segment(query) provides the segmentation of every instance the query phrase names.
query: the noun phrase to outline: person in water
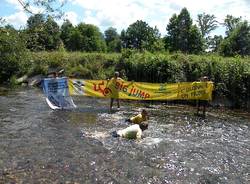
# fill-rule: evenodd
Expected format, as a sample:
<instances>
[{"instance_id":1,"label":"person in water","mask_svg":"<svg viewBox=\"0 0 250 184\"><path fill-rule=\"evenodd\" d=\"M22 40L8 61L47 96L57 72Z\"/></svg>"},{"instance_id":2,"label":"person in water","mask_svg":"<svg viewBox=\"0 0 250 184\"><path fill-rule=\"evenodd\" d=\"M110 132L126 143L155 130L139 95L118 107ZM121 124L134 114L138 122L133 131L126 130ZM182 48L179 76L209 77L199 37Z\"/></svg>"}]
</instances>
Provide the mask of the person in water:
<instances>
[{"instance_id":1,"label":"person in water","mask_svg":"<svg viewBox=\"0 0 250 184\"><path fill-rule=\"evenodd\" d=\"M205 118L206 112L206 106L208 106L208 101L206 100L197 100L196 102L197 110L196 114L197 116L201 116ZM202 82L208 82L209 80L210 79L206 76L204 76L200 78L199 81ZM199 114L200 110L201 107L202 109L202 115Z\"/></svg>"},{"instance_id":2,"label":"person in water","mask_svg":"<svg viewBox=\"0 0 250 184\"><path fill-rule=\"evenodd\" d=\"M114 137L120 137L130 139L141 139L142 137L142 132L147 129L148 129L148 123L146 122L142 122L139 124L135 124L128 127L124 129L112 132L111 135Z\"/></svg>"},{"instance_id":3,"label":"person in water","mask_svg":"<svg viewBox=\"0 0 250 184\"><path fill-rule=\"evenodd\" d=\"M119 73L117 70L114 74L114 77L109 80L108 79L108 83L115 86L117 81L119 80L123 80L119 77ZM114 90L116 91L113 91L113 95L117 101L117 106L119 110L120 106L119 94L118 90ZM110 103L110 111L111 111L113 106L114 98L111 98Z\"/></svg>"},{"instance_id":4,"label":"person in water","mask_svg":"<svg viewBox=\"0 0 250 184\"><path fill-rule=\"evenodd\" d=\"M144 109L143 109L140 114L139 114L135 116L125 120L125 122L129 122L135 124L140 124L145 121L149 120L149 117L147 111Z\"/></svg>"}]
</instances>

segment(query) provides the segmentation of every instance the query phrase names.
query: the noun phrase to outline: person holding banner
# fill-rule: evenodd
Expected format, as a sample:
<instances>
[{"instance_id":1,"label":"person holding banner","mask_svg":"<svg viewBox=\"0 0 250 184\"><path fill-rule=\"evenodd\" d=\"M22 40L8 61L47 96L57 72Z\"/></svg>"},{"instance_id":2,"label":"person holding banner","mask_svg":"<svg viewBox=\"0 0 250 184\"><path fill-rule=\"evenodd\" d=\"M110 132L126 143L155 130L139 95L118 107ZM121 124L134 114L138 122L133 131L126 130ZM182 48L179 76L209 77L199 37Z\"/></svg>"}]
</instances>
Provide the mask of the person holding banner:
<instances>
[{"instance_id":1,"label":"person holding banner","mask_svg":"<svg viewBox=\"0 0 250 184\"><path fill-rule=\"evenodd\" d=\"M114 74L114 77L109 80L108 81L108 85L111 85L116 86L117 81L122 80L119 76L119 72L117 70ZM112 88L116 90L112 91L113 92L112 96L113 95L117 101L117 106L119 110L120 106L119 93L118 89ZM114 98L111 97L110 104L110 111L111 111L113 106Z\"/></svg>"},{"instance_id":2,"label":"person holding banner","mask_svg":"<svg viewBox=\"0 0 250 184\"><path fill-rule=\"evenodd\" d=\"M197 108L197 112L196 115L199 116L200 106L202 106L202 117L206 118L205 117L206 111L206 106L208 105L208 101L206 100L197 100L196 104ZM208 82L209 80L207 76L202 76L204 77L201 77L199 81L202 82Z\"/></svg>"}]
</instances>

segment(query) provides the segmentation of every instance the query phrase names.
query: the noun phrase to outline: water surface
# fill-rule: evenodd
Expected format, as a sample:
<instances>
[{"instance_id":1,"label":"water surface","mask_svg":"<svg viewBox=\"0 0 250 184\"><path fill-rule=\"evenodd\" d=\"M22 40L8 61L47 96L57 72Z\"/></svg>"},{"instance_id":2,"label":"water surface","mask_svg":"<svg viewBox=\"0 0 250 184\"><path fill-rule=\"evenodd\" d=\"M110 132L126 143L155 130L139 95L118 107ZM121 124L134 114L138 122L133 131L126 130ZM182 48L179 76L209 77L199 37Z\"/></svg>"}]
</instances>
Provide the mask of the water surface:
<instances>
[{"instance_id":1,"label":"water surface","mask_svg":"<svg viewBox=\"0 0 250 184\"><path fill-rule=\"evenodd\" d=\"M229 111L210 110L206 119L193 116L194 111L191 107L183 106L174 107L156 103L146 104L122 102L122 108L112 113L108 112L109 103L108 99L100 99L81 97L73 97L78 108L73 111L53 111L48 108L41 90L34 88L22 88L2 94L0 100L0 183L122 183L126 184L131 183L212 183L250 183L250 121L249 117L235 112ZM144 132L145 139L139 141L127 140L120 138L112 138L108 133L129 126L123 121L128 117L137 114L144 107L150 114L149 129Z\"/></svg>"}]
</instances>

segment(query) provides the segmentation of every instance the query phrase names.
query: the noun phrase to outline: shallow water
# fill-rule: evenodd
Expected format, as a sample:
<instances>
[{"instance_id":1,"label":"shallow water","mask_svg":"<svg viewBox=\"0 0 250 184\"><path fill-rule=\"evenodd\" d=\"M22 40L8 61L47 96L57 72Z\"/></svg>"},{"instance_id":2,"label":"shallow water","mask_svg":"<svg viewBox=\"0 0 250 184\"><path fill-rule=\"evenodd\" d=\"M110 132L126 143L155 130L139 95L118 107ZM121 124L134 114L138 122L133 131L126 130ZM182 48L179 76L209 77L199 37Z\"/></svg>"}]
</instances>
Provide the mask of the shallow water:
<instances>
[{"instance_id":1,"label":"shallow water","mask_svg":"<svg viewBox=\"0 0 250 184\"><path fill-rule=\"evenodd\" d=\"M246 116L228 111L221 112L214 110L210 110L205 120L193 115L195 109L185 106L170 106L151 104L129 103L122 102L122 109L108 114L109 101L105 99L98 99L82 97L73 97L78 108L73 111L51 111L45 103L45 98L40 90L35 88L28 88L11 91L0 97L0 183L125 183L158 183L250 183L250 119ZM124 119L138 113L142 108L146 108L150 115L149 129L144 132L145 139L136 141L110 137L109 133L115 130L124 128L129 125L124 123Z\"/></svg>"}]
</instances>

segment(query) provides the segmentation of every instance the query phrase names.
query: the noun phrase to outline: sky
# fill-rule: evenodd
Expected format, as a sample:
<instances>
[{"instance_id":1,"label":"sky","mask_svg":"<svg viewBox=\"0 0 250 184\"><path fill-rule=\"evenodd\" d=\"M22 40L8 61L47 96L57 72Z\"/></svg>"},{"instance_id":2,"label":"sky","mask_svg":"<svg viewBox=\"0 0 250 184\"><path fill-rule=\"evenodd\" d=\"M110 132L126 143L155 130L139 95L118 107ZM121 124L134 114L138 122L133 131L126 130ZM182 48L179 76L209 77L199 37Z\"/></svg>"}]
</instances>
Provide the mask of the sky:
<instances>
[{"instance_id":1,"label":"sky","mask_svg":"<svg viewBox=\"0 0 250 184\"><path fill-rule=\"evenodd\" d=\"M197 24L197 15L203 13L215 15L217 21L222 23L225 17L229 14L235 17L242 17L243 20L248 20L250 23L250 0L67 0L67 3L64 5L63 10L65 14L65 18L69 19L74 26L82 22L98 26L102 32L103 32L110 27L116 28L118 33L123 29L127 29L128 26L138 20L142 20L148 23L152 27L156 26L159 30L162 36L167 35L166 27L170 19L174 13L179 14L182 8L186 7L190 13L193 23ZM0 17L4 18L6 22L12 25L17 29L25 28L27 19L31 15L25 12L17 0L0 0ZM211 33L213 35L224 35L226 29L221 26ZM33 12L37 12L40 10L33 7ZM58 24L61 25L63 21L58 19ZM57 0L62 1L64 0Z\"/></svg>"}]
</instances>

